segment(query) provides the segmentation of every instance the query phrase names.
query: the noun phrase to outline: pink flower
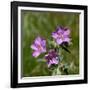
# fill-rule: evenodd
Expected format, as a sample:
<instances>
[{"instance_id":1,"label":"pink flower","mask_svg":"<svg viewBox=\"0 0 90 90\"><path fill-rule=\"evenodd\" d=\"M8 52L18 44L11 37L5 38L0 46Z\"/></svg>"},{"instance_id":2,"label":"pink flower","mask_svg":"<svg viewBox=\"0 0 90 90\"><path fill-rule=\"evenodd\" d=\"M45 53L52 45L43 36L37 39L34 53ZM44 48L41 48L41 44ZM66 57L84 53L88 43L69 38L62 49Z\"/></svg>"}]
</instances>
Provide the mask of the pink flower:
<instances>
[{"instance_id":1,"label":"pink flower","mask_svg":"<svg viewBox=\"0 0 90 90\"><path fill-rule=\"evenodd\" d=\"M59 60L57 52L54 50L50 50L48 54L44 56L46 57L45 58L47 61L48 67L52 66L50 65L55 65L59 63Z\"/></svg>"},{"instance_id":2,"label":"pink flower","mask_svg":"<svg viewBox=\"0 0 90 90\"><path fill-rule=\"evenodd\" d=\"M52 37L55 39L56 43L60 45L64 42L70 43L69 42L71 41L70 36L70 30L66 28L61 27L57 27L56 31L52 33Z\"/></svg>"},{"instance_id":3,"label":"pink flower","mask_svg":"<svg viewBox=\"0 0 90 90\"><path fill-rule=\"evenodd\" d=\"M33 57L37 57L42 53L46 52L46 40L40 37L37 37L34 42L31 46L32 49L34 50L32 55Z\"/></svg>"}]
</instances>

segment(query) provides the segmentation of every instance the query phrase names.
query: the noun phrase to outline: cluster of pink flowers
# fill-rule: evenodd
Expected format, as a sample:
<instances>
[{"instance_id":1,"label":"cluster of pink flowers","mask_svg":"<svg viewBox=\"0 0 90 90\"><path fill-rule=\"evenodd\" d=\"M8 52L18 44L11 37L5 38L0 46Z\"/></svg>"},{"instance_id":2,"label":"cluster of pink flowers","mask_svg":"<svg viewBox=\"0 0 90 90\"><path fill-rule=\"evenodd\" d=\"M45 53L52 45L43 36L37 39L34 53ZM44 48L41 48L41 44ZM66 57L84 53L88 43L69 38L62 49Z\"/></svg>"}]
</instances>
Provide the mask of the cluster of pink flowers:
<instances>
[{"instance_id":1,"label":"cluster of pink flowers","mask_svg":"<svg viewBox=\"0 0 90 90\"><path fill-rule=\"evenodd\" d=\"M55 65L59 63L59 59L58 56L59 58L58 52L54 49L56 48L49 49L51 50L46 49L46 40L39 36L34 40L34 42L31 46L32 50L33 48L33 52L32 56L36 58L41 54L44 53L48 52L47 53L44 58L46 59L48 66L49 68L51 65ZM59 26L59 28L58 26L54 32L53 31L51 35L53 39L57 45L62 45L64 43L70 43L71 39L70 38L70 30L68 28L64 28Z\"/></svg>"}]
</instances>

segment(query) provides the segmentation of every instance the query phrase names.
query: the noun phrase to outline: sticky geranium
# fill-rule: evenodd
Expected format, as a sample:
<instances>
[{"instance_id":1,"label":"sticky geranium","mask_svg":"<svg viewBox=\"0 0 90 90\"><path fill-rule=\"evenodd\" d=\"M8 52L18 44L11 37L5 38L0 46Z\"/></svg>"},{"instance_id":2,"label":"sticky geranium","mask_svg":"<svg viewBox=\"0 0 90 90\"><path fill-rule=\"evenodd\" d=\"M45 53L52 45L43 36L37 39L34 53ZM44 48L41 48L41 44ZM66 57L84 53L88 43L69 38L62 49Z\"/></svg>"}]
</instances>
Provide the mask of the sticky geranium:
<instances>
[{"instance_id":1,"label":"sticky geranium","mask_svg":"<svg viewBox=\"0 0 90 90\"><path fill-rule=\"evenodd\" d=\"M46 40L38 36L34 41L34 42L31 46L32 49L34 50L32 56L34 57L38 57L41 53L45 53L46 51Z\"/></svg>"},{"instance_id":2,"label":"sticky geranium","mask_svg":"<svg viewBox=\"0 0 90 90\"><path fill-rule=\"evenodd\" d=\"M61 27L57 27L55 32L52 33L52 36L56 42L56 43L60 45L65 42L70 43L71 39L70 38L70 30L67 28Z\"/></svg>"},{"instance_id":3,"label":"sticky geranium","mask_svg":"<svg viewBox=\"0 0 90 90\"><path fill-rule=\"evenodd\" d=\"M47 61L48 67L52 66L50 65L55 65L59 63L58 53L54 50L50 50L46 56L45 54L45 58Z\"/></svg>"},{"instance_id":4,"label":"sticky geranium","mask_svg":"<svg viewBox=\"0 0 90 90\"><path fill-rule=\"evenodd\" d=\"M47 66L50 71L51 75L59 75L59 74L61 75L65 73L66 74L68 74L68 70L69 66L64 62L62 61L63 59L63 55L61 54L63 54L62 50L64 50L70 53L71 53L69 49L68 50L68 45L72 45L70 44L71 42L70 31L71 31L70 29L62 27L59 26L59 28L58 26L54 32L53 31L50 37L52 37L51 39L46 37L46 39L44 39L41 37L40 36L36 37L36 38L31 46L32 50L33 48L33 52L32 56L36 58L37 57L41 54L44 53L44 54L39 57L41 58L37 58L37 62L38 61L42 61L40 62L44 61L45 62ZM47 46L47 51L46 48L46 44ZM47 39L47 44L46 42Z\"/></svg>"}]
</instances>

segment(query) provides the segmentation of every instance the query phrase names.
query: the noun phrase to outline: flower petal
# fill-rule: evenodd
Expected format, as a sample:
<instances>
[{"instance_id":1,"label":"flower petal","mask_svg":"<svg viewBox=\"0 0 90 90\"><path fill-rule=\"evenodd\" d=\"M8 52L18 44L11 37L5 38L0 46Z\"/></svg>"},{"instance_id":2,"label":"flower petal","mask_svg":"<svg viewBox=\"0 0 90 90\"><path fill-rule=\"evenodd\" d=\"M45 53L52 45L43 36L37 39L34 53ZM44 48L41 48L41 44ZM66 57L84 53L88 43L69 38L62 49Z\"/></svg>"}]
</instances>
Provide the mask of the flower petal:
<instances>
[{"instance_id":1,"label":"flower petal","mask_svg":"<svg viewBox=\"0 0 90 90\"><path fill-rule=\"evenodd\" d=\"M57 33L53 32L52 35L52 37L56 39L58 37Z\"/></svg>"},{"instance_id":2,"label":"flower petal","mask_svg":"<svg viewBox=\"0 0 90 90\"><path fill-rule=\"evenodd\" d=\"M64 35L69 35L70 34L70 30L68 28L65 32L64 30Z\"/></svg>"},{"instance_id":3,"label":"flower petal","mask_svg":"<svg viewBox=\"0 0 90 90\"><path fill-rule=\"evenodd\" d=\"M41 43L42 46L45 47L46 47L46 40L42 40Z\"/></svg>"},{"instance_id":4,"label":"flower petal","mask_svg":"<svg viewBox=\"0 0 90 90\"><path fill-rule=\"evenodd\" d=\"M64 32L64 30L60 28L57 32L58 33L63 34Z\"/></svg>"},{"instance_id":5,"label":"flower petal","mask_svg":"<svg viewBox=\"0 0 90 90\"><path fill-rule=\"evenodd\" d=\"M58 64L58 60L55 59L57 58L53 58L53 60L52 58L53 64Z\"/></svg>"},{"instance_id":6,"label":"flower petal","mask_svg":"<svg viewBox=\"0 0 90 90\"><path fill-rule=\"evenodd\" d=\"M62 44L63 40L61 39L56 39L56 43L58 44Z\"/></svg>"},{"instance_id":7,"label":"flower petal","mask_svg":"<svg viewBox=\"0 0 90 90\"><path fill-rule=\"evenodd\" d=\"M43 48L45 49L42 49L41 53L42 51L42 53L46 52L46 48Z\"/></svg>"},{"instance_id":8,"label":"flower petal","mask_svg":"<svg viewBox=\"0 0 90 90\"><path fill-rule=\"evenodd\" d=\"M64 38L64 42L70 42L71 40L71 39L67 37L68 38Z\"/></svg>"},{"instance_id":9,"label":"flower petal","mask_svg":"<svg viewBox=\"0 0 90 90\"><path fill-rule=\"evenodd\" d=\"M38 51L34 51L33 53L33 57L38 57L40 54L40 52Z\"/></svg>"},{"instance_id":10,"label":"flower petal","mask_svg":"<svg viewBox=\"0 0 90 90\"><path fill-rule=\"evenodd\" d=\"M34 50L38 50L38 48L33 44L32 43L31 48Z\"/></svg>"},{"instance_id":11,"label":"flower petal","mask_svg":"<svg viewBox=\"0 0 90 90\"><path fill-rule=\"evenodd\" d=\"M40 45L41 41L41 38L39 37L38 36L35 40L35 44L36 44Z\"/></svg>"}]
</instances>

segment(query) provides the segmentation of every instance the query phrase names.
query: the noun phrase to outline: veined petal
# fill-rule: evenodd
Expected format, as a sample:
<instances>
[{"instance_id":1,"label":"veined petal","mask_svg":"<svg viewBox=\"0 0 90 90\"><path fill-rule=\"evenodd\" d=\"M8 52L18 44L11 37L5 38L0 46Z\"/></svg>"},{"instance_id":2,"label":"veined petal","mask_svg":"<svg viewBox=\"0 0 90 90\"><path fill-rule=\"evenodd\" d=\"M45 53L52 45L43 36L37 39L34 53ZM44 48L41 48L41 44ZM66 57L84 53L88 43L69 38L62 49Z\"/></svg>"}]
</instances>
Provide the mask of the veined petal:
<instances>
[{"instance_id":1,"label":"veined petal","mask_svg":"<svg viewBox=\"0 0 90 90\"><path fill-rule=\"evenodd\" d=\"M62 44L63 40L61 39L56 39L56 43L58 44Z\"/></svg>"},{"instance_id":2,"label":"veined petal","mask_svg":"<svg viewBox=\"0 0 90 90\"><path fill-rule=\"evenodd\" d=\"M46 48L45 47L42 51L42 53L46 52Z\"/></svg>"},{"instance_id":3,"label":"veined petal","mask_svg":"<svg viewBox=\"0 0 90 90\"><path fill-rule=\"evenodd\" d=\"M51 60L48 62L51 64L53 64L53 61Z\"/></svg>"},{"instance_id":4,"label":"veined petal","mask_svg":"<svg viewBox=\"0 0 90 90\"><path fill-rule=\"evenodd\" d=\"M55 59L57 58L53 58L53 60L52 58L53 64L58 64L58 60Z\"/></svg>"},{"instance_id":5,"label":"veined petal","mask_svg":"<svg viewBox=\"0 0 90 90\"><path fill-rule=\"evenodd\" d=\"M32 57L37 57L41 54L40 53L39 51L34 51L32 55L34 56Z\"/></svg>"},{"instance_id":6,"label":"veined petal","mask_svg":"<svg viewBox=\"0 0 90 90\"><path fill-rule=\"evenodd\" d=\"M30 46L32 47L31 48L34 50L38 50L38 49L34 44Z\"/></svg>"},{"instance_id":7,"label":"veined petal","mask_svg":"<svg viewBox=\"0 0 90 90\"><path fill-rule=\"evenodd\" d=\"M56 39L58 37L57 33L53 32L52 35L52 37Z\"/></svg>"},{"instance_id":8,"label":"veined petal","mask_svg":"<svg viewBox=\"0 0 90 90\"><path fill-rule=\"evenodd\" d=\"M68 28L65 32L64 30L64 35L69 35L70 34L70 30Z\"/></svg>"},{"instance_id":9,"label":"veined petal","mask_svg":"<svg viewBox=\"0 0 90 90\"><path fill-rule=\"evenodd\" d=\"M41 38L39 37L38 36L35 40L35 44L36 44L40 45L41 41Z\"/></svg>"},{"instance_id":10,"label":"veined petal","mask_svg":"<svg viewBox=\"0 0 90 90\"><path fill-rule=\"evenodd\" d=\"M44 47L46 47L46 40L42 40L41 45Z\"/></svg>"},{"instance_id":11,"label":"veined petal","mask_svg":"<svg viewBox=\"0 0 90 90\"><path fill-rule=\"evenodd\" d=\"M64 32L65 31L60 28L57 32L58 33L63 34Z\"/></svg>"},{"instance_id":12,"label":"veined petal","mask_svg":"<svg viewBox=\"0 0 90 90\"><path fill-rule=\"evenodd\" d=\"M70 42L71 40L71 39L67 37L68 38L64 38L64 42Z\"/></svg>"}]
</instances>

